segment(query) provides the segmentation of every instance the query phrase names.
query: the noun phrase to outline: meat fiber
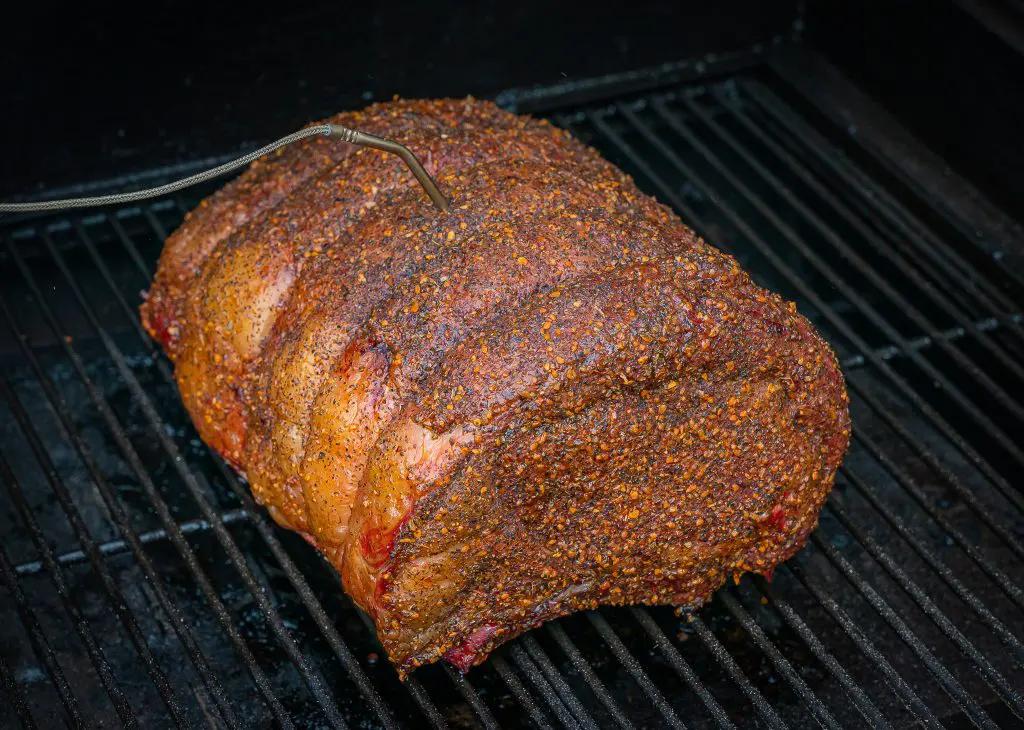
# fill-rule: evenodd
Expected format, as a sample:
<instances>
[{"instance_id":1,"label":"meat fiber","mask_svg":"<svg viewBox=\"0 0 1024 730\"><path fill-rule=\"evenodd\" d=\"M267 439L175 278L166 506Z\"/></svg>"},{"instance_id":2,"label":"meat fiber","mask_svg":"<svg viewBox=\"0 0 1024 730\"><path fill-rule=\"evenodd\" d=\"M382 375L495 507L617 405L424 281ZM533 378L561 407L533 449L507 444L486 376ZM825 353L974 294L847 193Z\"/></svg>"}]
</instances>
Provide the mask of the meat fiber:
<instances>
[{"instance_id":1,"label":"meat fiber","mask_svg":"<svg viewBox=\"0 0 1024 730\"><path fill-rule=\"evenodd\" d=\"M702 241L667 208L640 192L626 175L562 130L472 99L383 103L327 120L402 142L415 151L452 201L449 213L436 210L398 158L326 139L304 141L263 159L200 205L166 242L155 281L141 309L146 328L173 359L181 396L202 438L247 478L254 494L278 523L301 534L340 572L347 593L374 619L383 646L401 673L441 658L467 669L499 644L548 619L601 604L701 605L729 577L751 571L766 574L801 547L813 529L849 440L847 397L835 355L792 304L755 285L735 260Z\"/></svg>"}]
</instances>

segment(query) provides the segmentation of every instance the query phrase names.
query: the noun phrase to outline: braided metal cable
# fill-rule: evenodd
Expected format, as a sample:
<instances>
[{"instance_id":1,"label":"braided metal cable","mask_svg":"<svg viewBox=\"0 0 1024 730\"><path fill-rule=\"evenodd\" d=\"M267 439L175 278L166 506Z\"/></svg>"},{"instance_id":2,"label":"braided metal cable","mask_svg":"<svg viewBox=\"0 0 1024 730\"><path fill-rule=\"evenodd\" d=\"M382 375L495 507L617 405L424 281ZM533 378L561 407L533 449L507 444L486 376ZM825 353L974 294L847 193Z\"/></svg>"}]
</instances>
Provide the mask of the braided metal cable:
<instances>
[{"instance_id":1,"label":"braided metal cable","mask_svg":"<svg viewBox=\"0 0 1024 730\"><path fill-rule=\"evenodd\" d=\"M337 133L332 125L322 124L297 131L237 159L177 181L155 187L131 192L101 196L51 200L25 203L0 203L0 213L10 213L57 210L75 208L124 204L165 195L219 176L248 164L260 157L289 144L314 136L331 136Z\"/></svg>"}]
</instances>

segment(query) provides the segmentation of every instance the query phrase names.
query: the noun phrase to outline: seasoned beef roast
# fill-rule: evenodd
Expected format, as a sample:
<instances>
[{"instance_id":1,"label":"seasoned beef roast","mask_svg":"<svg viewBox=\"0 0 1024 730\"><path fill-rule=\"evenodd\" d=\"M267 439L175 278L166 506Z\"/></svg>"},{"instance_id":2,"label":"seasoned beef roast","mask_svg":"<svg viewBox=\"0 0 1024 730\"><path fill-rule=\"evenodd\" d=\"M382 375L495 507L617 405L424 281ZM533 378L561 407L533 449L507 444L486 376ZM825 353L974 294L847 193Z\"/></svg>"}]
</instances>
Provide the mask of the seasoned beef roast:
<instances>
[{"instance_id":1,"label":"seasoned beef roast","mask_svg":"<svg viewBox=\"0 0 1024 730\"><path fill-rule=\"evenodd\" d=\"M469 99L383 103L327 120L402 142L418 155L452 201L449 213L436 210L397 157L324 139L303 141L260 161L195 209L166 243L154 284L141 308L145 326L173 360L182 398L202 437L239 471L278 523L301 534L340 572L347 592L376 622L382 644L401 673L441 658L468 669L497 645L547 619L603 604L701 605L727 578L751 571L766 574L801 547L814 527L850 438L847 397L835 355L793 305L755 285L735 260L696 237L669 209L639 191L630 178L563 130Z\"/></svg>"}]
</instances>

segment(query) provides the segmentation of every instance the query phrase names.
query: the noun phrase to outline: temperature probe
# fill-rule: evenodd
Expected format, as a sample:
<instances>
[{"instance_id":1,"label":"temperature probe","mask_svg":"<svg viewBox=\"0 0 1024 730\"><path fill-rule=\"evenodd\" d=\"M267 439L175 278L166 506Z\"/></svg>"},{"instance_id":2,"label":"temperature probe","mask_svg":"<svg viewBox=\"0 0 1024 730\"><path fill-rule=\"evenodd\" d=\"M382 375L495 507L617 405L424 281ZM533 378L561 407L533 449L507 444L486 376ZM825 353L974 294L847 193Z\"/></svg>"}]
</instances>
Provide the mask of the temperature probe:
<instances>
[{"instance_id":1,"label":"temperature probe","mask_svg":"<svg viewBox=\"0 0 1024 730\"><path fill-rule=\"evenodd\" d=\"M302 129L234 160L174 182L151 188L125 193L101 196L51 200L23 203L0 203L0 214L39 211L47 211L109 205L123 204L165 195L219 176L245 165L277 149L297 141L316 136L338 138L345 142L389 152L399 156L409 168L436 207L442 211L447 211L450 205L434 181L413 153L400 143L337 125L323 124Z\"/></svg>"}]
</instances>

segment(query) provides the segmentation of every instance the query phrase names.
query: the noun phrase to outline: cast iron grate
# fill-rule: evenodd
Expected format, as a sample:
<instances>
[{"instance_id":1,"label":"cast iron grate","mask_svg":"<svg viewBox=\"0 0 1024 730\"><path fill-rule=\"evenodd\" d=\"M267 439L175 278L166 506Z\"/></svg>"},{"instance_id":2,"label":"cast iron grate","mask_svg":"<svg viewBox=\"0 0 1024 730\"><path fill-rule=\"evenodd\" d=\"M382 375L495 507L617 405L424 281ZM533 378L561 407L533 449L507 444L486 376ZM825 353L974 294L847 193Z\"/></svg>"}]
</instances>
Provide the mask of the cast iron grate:
<instances>
[{"instance_id":1,"label":"cast iron grate","mask_svg":"<svg viewBox=\"0 0 1024 730\"><path fill-rule=\"evenodd\" d=\"M665 609L607 609L554 622L509 644L465 677L442 665L424 668L402 685L381 655L370 626L343 594L332 570L301 540L274 527L238 479L198 441L178 400L168 366L137 324L138 292L147 286L163 239L200 195L85 216L46 219L0 231L0 474L5 496L0 507L0 679L7 694L4 726L105 725L251 727L612 727L997 726L1024 720L1024 594L1019 566L1024 558L1024 499L1016 483L1024 458L1014 436L1023 425L1024 286L1018 274L933 217L927 201L880 183L865 166L843 153L826 126L786 98L775 77L753 76L551 115L615 161L710 240L734 254L760 282L794 300L836 346L848 377L855 427L853 447L812 542L769 583L744 577L692 617Z\"/></svg>"}]
</instances>

